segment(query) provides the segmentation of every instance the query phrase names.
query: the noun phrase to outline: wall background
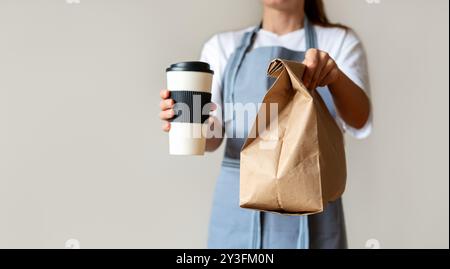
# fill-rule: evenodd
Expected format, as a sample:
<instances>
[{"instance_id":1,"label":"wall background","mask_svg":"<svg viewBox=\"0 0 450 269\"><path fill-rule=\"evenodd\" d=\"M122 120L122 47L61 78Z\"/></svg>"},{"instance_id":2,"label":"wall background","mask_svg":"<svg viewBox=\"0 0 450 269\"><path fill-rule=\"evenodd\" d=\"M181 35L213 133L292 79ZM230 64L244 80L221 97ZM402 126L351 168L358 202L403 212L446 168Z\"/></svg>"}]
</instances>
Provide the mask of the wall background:
<instances>
[{"instance_id":1,"label":"wall background","mask_svg":"<svg viewBox=\"0 0 450 269\"><path fill-rule=\"evenodd\" d=\"M201 157L173 157L168 155L167 136L161 132L158 117L158 92L165 84L164 68L170 63L198 58L202 43L216 32L240 28L257 23L260 15L260 1L157 0L81 0L79 4L69 4L64 0L0 0L0 248L63 248L67 239L78 239L82 248L201 248L206 246L207 227L214 183L219 171L221 152ZM449 129L448 0L353 0L337 1L325 0L330 18L352 26L364 41L369 57L375 120L373 136L363 141L348 139L349 178L345 201L350 248L364 248L367 240L373 238L378 240L382 248L449 248L449 169Z\"/></svg>"}]
</instances>

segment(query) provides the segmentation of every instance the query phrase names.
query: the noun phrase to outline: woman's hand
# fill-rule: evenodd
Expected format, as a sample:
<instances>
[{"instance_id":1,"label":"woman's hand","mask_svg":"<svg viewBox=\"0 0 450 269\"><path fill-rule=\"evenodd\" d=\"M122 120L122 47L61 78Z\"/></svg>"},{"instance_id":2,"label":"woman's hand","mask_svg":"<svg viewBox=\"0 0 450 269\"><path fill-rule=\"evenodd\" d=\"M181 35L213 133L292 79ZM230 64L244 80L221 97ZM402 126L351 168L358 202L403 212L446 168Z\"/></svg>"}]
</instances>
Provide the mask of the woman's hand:
<instances>
[{"instance_id":1,"label":"woman's hand","mask_svg":"<svg viewBox=\"0 0 450 269\"><path fill-rule=\"evenodd\" d=\"M334 60L330 57L328 53L321 51L317 49L308 49L305 55L305 59L303 63L306 67L303 77L303 82L306 88L313 90L317 88L329 85L337 81L340 75L340 71L337 65Z\"/></svg>"},{"instance_id":2,"label":"woman's hand","mask_svg":"<svg viewBox=\"0 0 450 269\"><path fill-rule=\"evenodd\" d=\"M309 49L306 53L304 63L306 67L303 77L303 84L310 90L314 90L319 86L328 86L329 90L333 97L334 104L340 116L346 123L357 129L363 128L369 118L370 112L370 102L365 92L341 71L333 59L325 52L315 49Z\"/></svg>"},{"instance_id":3,"label":"woman's hand","mask_svg":"<svg viewBox=\"0 0 450 269\"><path fill-rule=\"evenodd\" d=\"M170 124L169 120L173 118L175 114L174 107L174 100L170 98L170 91L166 89L160 91L160 96L162 100L160 102L160 107L161 111L159 115L161 120L163 120L162 129L163 131L168 132L170 129Z\"/></svg>"}]
</instances>

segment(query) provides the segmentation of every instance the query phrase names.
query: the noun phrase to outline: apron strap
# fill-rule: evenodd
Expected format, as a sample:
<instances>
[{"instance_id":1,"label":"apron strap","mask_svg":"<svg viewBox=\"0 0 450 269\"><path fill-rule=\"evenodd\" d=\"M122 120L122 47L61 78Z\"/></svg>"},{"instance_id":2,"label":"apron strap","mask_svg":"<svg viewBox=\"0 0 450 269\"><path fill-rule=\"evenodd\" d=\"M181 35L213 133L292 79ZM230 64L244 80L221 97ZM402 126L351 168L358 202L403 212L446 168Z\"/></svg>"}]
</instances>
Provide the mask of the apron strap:
<instances>
[{"instance_id":1,"label":"apron strap","mask_svg":"<svg viewBox=\"0 0 450 269\"><path fill-rule=\"evenodd\" d=\"M230 72L228 83L229 91L226 91L225 102L234 104L234 88L236 77L245 55L248 51L252 44L256 35L260 28L256 27L251 31L245 33L238 48L236 50L233 57L230 58L230 68L229 72Z\"/></svg>"},{"instance_id":2,"label":"apron strap","mask_svg":"<svg viewBox=\"0 0 450 269\"><path fill-rule=\"evenodd\" d=\"M252 249L262 249L262 221L263 215L262 217L262 212L254 210L252 216L251 231L252 237L249 248Z\"/></svg>"},{"instance_id":3,"label":"apron strap","mask_svg":"<svg viewBox=\"0 0 450 269\"><path fill-rule=\"evenodd\" d=\"M299 232L297 240L297 249L309 249L309 231L308 216L304 215L306 216L299 216Z\"/></svg>"},{"instance_id":4,"label":"apron strap","mask_svg":"<svg viewBox=\"0 0 450 269\"><path fill-rule=\"evenodd\" d=\"M317 48L318 47L317 34L312 23L308 20L306 16L305 15L304 26L305 32L306 50L313 48Z\"/></svg>"}]
</instances>

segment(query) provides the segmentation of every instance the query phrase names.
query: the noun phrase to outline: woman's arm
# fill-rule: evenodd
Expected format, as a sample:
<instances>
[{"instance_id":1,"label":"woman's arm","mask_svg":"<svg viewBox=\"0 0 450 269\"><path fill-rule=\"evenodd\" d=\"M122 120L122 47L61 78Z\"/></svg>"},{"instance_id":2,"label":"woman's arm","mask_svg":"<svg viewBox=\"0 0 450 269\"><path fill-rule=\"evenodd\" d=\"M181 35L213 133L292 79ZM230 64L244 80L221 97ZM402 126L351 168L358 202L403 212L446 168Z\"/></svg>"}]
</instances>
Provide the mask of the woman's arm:
<instances>
[{"instance_id":1,"label":"woman's arm","mask_svg":"<svg viewBox=\"0 0 450 269\"><path fill-rule=\"evenodd\" d=\"M303 77L303 83L308 89L313 90L320 86L328 86L332 95L337 110L342 119L349 125L357 129L361 129L365 125L369 118L370 112L370 103L369 99L363 90L344 74L339 68L334 60L330 57L328 53L315 49L309 49L306 53L304 63L306 67Z\"/></svg>"},{"instance_id":2,"label":"woman's arm","mask_svg":"<svg viewBox=\"0 0 450 269\"><path fill-rule=\"evenodd\" d=\"M349 125L357 129L362 129L368 120L370 112L370 103L369 99L363 90L350 79L340 70L338 72L338 77L333 83L329 84L329 88L332 95L334 103L342 119Z\"/></svg>"}]
</instances>

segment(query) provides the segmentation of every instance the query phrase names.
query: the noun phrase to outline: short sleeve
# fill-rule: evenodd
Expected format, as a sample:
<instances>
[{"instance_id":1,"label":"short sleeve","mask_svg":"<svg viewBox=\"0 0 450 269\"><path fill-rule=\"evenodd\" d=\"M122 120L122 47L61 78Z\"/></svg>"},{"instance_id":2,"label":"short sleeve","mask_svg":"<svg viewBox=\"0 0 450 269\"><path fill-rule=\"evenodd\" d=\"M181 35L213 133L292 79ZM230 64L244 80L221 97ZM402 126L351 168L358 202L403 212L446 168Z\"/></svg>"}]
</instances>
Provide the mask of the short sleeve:
<instances>
[{"instance_id":1,"label":"short sleeve","mask_svg":"<svg viewBox=\"0 0 450 269\"><path fill-rule=\"evenodd\" d=\"M211 93L211 101L217 105L217 109L215 111L211 112L211 116L215 116L222 123L222 115L221 110L223 106L222 95L222 80L223 76L224 68L226 64L226 57L224 52L220 45L219 36L215 35L209 40L204 44L201 54L200 60L209 64L214 73L212 84Z\"/></svg>"},{"instance_id":2,"label":"short sleeve","mask_svg":"<svg viewBox=\"0 0 450 269\"><path fill-rule=\"evenodd\" d=\"M338 66L342 71L345 74L356 84L363 89L370 99L370 88L366 54L360 40L352 30L347 30L340 49L335 59ZM372 111L371 111L367 122L361 129L357 129L345 123L339 115L338 116L337 121L345 132L356 138L361 139L368 137L372 130Z\"/></svg>"}]
</instances>

